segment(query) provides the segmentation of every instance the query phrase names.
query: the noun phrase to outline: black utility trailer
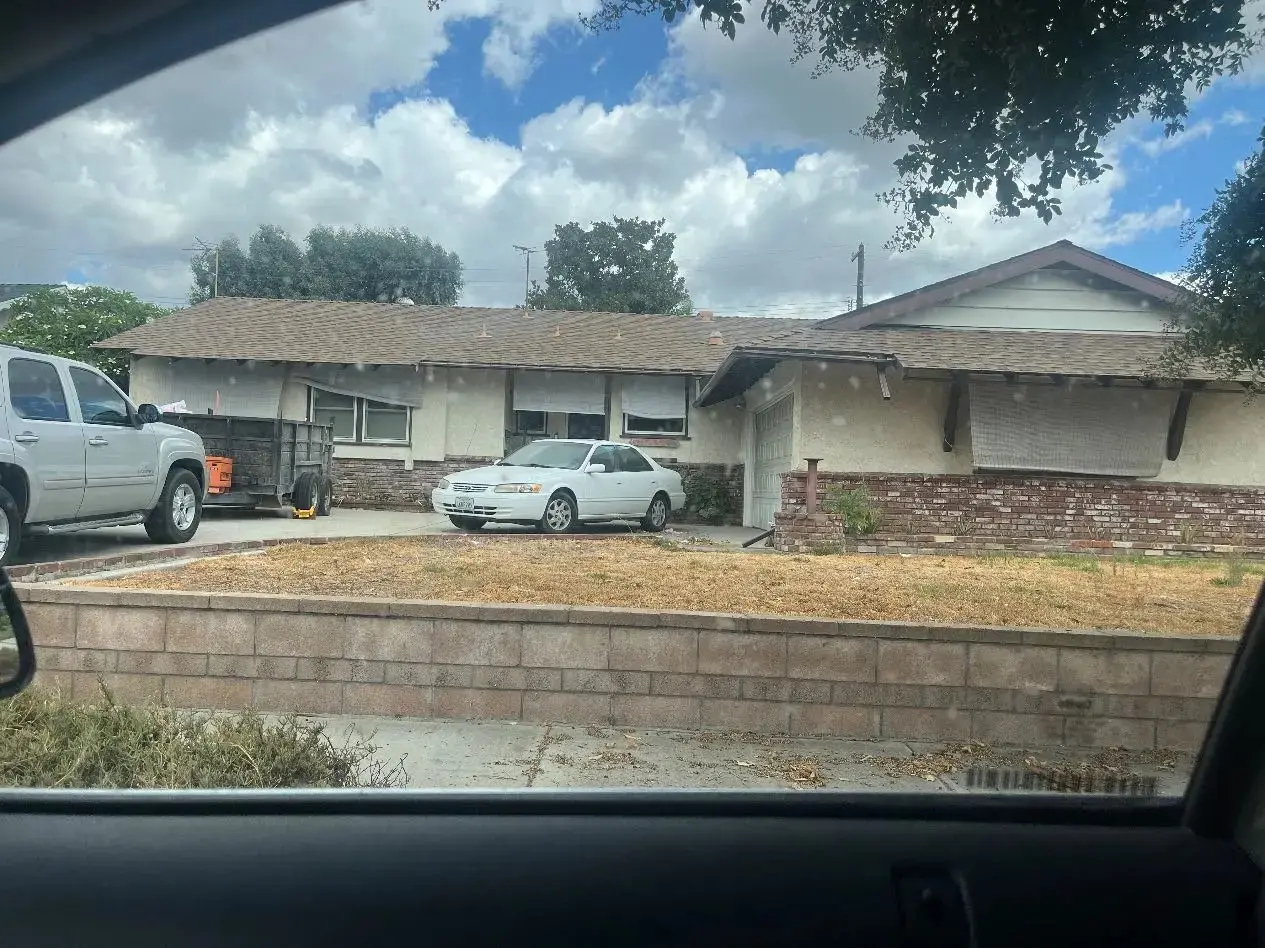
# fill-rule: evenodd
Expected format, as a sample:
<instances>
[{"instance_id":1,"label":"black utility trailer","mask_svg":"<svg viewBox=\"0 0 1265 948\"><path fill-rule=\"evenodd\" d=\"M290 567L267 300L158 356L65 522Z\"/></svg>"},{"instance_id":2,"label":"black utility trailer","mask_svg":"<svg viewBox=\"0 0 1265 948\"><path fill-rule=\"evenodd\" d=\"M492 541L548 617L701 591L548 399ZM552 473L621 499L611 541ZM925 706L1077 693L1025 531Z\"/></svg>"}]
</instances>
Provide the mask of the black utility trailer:
<instances>
[{"instance_id":1,"label":"black utility trailer","mask_svg":"<svg viewBox=\"0 0 1265 948\"><path fill-rule=\"evenodd\" d=\"M306 421L188 413L164 413L163 420L193 431L202 438L208 459L227 458L232 460L231 480L227 487L217 488L214 459L207 462L211 472L211 489L206 498L206 505L275 508L291 505L297 510L314 510L318 516L327 516L332 510L332 425Z\"/></svg>"}]
</instances>

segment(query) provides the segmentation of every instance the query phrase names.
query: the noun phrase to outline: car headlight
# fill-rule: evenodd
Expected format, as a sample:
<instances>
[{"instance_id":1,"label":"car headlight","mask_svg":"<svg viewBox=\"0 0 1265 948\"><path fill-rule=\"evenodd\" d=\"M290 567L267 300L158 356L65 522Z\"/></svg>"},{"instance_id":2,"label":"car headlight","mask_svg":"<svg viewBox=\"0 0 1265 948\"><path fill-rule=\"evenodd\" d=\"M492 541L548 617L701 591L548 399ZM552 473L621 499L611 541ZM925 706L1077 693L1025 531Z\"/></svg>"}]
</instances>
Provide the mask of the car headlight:
<instances>
[{"instance_id":1,"label":"car headlight","mask_svg":"<svg viewBox=\"0 0 1265 948\"><path fill-rule=\"evenodd\" d=\"M494 489L495 493L539 493L542 489L542 485L538 483L509 483L497 485Z\"/></svg>"},{"instance_id":2,"label":"car headlight","mask_svg":"<svg viewBox=\"0 0 1265 948\"><path fill-rule=\"evenodd\" d=\"M440 489L447 489L451 487L451 483L447 477L440 479L437 486Z\"/></svg>"}]
</instances>

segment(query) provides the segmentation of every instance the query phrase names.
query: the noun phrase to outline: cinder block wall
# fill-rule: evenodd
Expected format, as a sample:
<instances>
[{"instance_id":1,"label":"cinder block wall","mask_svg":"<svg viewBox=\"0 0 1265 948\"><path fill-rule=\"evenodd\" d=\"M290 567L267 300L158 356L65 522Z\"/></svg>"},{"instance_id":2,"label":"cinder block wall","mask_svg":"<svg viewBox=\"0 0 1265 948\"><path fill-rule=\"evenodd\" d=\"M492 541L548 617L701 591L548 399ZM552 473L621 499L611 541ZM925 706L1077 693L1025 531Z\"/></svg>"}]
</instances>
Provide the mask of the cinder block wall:
<instances>
[{"instance_id":1,"label":"cinder block wall","mask_svg":"<svg viewBox=\"0 0 1265 948\"><path fill-rule=\"evenodd\" d=\"M595 607L523 606L92 589L20 584L38 650L38 684L80 697L96 695L99 675L121 701L160 699L181 707L555 722L937 741L973 738L1001 744L1197 748L1237 643L1233 638L1189 638L648 611Z\"/></svg>"}]
</instances>

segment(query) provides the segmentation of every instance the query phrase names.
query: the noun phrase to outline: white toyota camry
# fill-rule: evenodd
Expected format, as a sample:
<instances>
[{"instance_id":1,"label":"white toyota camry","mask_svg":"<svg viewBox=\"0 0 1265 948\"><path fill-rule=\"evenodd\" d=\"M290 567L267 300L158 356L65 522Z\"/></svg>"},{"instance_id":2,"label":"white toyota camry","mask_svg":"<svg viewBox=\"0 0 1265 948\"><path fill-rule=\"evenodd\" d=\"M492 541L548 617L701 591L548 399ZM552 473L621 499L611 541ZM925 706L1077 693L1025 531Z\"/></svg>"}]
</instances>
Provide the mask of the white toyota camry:
<instances>
[{"instance_id":1,"label":"white toyota camry","mask_svg":"<svg viewBox=\"0 0 1265 948\"><path fill-rule=\"evenodd\" d=\"M489 522L534 525L543 532L559 534L570 532L577 524L618 520L639 520L644 529L657 532L667 525L672 511L682 509L686 499L679 473L663 467L633 446L605 441L545 439L531 442L492 465L456 473L442 479L432 493L433 509L448 515L453 524L461 529L477 530Z\"/></svg>"}]
</instances>

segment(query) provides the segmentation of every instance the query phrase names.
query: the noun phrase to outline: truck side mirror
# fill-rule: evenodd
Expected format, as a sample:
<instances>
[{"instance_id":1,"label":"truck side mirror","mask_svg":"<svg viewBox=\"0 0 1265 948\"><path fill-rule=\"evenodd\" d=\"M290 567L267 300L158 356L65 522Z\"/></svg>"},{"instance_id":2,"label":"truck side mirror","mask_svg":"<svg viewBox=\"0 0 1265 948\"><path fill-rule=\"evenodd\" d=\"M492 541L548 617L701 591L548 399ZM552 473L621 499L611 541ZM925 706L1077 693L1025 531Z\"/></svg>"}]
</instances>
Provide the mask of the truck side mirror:
<instances>
[{"instance_id":1,"label":"truck side mirror","mask_svg":"<svg viewBox=\"0 0 1265 948\"><path fill-rule=\"evenodd\" d=\"M137 407L137 416L142 424L152 424L160 421L162 414L156 405L149 403L144 403Z\"/></svg>"}]
</instances>

